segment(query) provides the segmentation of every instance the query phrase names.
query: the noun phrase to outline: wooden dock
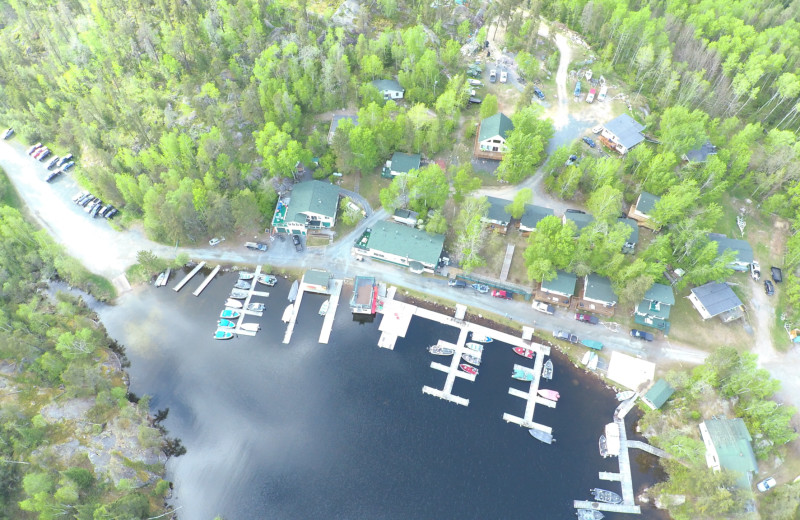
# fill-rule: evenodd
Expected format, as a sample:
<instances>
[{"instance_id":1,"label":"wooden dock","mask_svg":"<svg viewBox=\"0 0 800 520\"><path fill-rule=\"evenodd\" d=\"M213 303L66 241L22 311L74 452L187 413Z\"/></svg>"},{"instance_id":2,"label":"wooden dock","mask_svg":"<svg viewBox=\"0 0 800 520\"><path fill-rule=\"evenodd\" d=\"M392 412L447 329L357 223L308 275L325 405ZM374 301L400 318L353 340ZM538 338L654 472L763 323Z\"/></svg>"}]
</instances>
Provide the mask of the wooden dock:
<instances>
[{"instance_id":1,"label":"wooden dock","mask_svg":"<svg viewBox=\"0 0 800 520\"><path fill-rule=\"evenodd\" d=\"M339 300L343 284L343 280L332 279L331 283L333 286L330 291L329 306L328 310L324 317L323 323L319 338L319 343L326 344L328 343L332 329Z\"/></svg>"},{"instance_id":2,"label":"wooden dock","mask_svg":"<svg viewBox=\"0 0 800 520\"><path fill-rule=\"evenodd\" d=\"M465 346L468 333L468 328L462 328L458 337L457 344L454 344L440 340L437 345L455 350L449 366L434 362L431 363L430 367L444 372L447 374L444 385L442 389L437 389L427 386L423 386L422 392L463 406L468 406L469 400L465 398L451 394L456 377L468 380L473 382L477 376L461 371L458 366L461 362L461 354L469 350Z\"/></svg>"},{"instance_id":3,"label":"wooden dock","mask_svg":"<svg viewBox=\"0 0 800 520\"><path fill-rule=\"evenodd\" d=\"M512 261L515 248L515 244L508 244L500 274L500 280L505 281L507 280Z\"/></svg>"},{"instance_id":4,"label":"wooden dock","mask_svg":"<svg viewBox=\"0 0 800 520\"><path fill-rule=\"evenodd\" d=\"M536 404L541 404L555 409L556 403L538 395L539 386L541 381L542 370L544 363L544 357L550 353L549 347L538 343L532 343L526 347L535 351L534 364L533 368L527 367L523 367L534 372L534 379L531 381L527 392L522 391L512 387L509 388L508 394L527 400L526 407L522 418L508 413L503 413L503 419L507 422L511 422L529 429L534 428L548 433L552 433L551 427L534 422L533 417ZM515 365L515 369L520 365Z\"/></svg>"},{"instance_id":5,"label":"wooden dock","mask_svg":"<svg viewBox=\"0 0 800 520\"><path fill-rule=\"evenodd\" d=\"M177 292L181 290L185 284L201 270L205 266L206 262L202 261L175 286L174 287L174 291Z\"/></svg>"},{"instance_id":6,"label":"wooden dock","mask_svg":"<svg viewBox=\"0 0 800 520\"><path fill-rule=\"evenodd\" d=\"M666 458L671 458L670 454L663 450L653 446L640 441L635 441L629 440L627 443L629 448L635 448L652 454L659 457Z\"/></svg>"},{"instance_id":7,"label":"wooden dock","mask_svg":"<svg viewBox=\"0 0 800 520\"><path fill-rule=\"evenodd\" d=\"M582 500L575 500L573 503L573 507L577 509L586 509L611 512L634 514L641 514L641 510L639 506L634 504L613 504Z\"/></svg>"},{"instance_id":8,"label":"wooden dock","mask_svg":"<svg viewBox=\"0 0 800 520\"><path fill-rule=\"evenodd\" d=\"M261 272L261 266L257 266L255 272L250 289L246 291L248 293L244 301L242 309L234 309L240 312L240 316L236 322L236 327L232 330L234 333L249 336L255 336L257 332L242 329L241 327L244 321L247 316L255 316L259 317L263 316L263 312L259 311L253 311L247 310L247 306L251 303L252 296L268 297L270 293L255 290L257 285L257 280Z\"/></svg>"},{"instance_id":9,"label":"wooden dock","mask_svg":"<svg viewBox=\"0 0 800 520\"><path fill-rule=\"evenodd\" d=\"M221 268L218 264L212 271L205 279L201 284L193 293L194 296L199 296L216 275L217 275Z\"/></svg>"}]
</instances>

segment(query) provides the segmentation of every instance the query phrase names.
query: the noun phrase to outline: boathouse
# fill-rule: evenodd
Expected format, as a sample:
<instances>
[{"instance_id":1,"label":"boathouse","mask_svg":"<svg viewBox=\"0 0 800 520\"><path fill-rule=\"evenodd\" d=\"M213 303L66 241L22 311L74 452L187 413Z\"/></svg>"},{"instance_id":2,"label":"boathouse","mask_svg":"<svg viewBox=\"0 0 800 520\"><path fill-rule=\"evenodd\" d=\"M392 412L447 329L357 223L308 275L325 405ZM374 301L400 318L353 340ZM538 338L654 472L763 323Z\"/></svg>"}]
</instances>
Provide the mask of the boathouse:
<instances>
[{"instance_id":1,"label":"boathouse","mask_svg":"<svg viewBox=\"0 0 800 520\"><path fill-rule=\"evenodd\" d=\"M328 271L317 269L311 269L306 271L302 279L302 283L304 291L309 292L314 292L327 294L329 290L331 275Z\"/></svg>"},{"instance_id":2,"label":"boathouse","mask_svg":"<svg viewBox=\"0 0 800 520\"><path fill-rule=\"evenodd\" d=\"M350 307L352 312L356 314L374 314L376 310L377 292L378 288L374 277L364 276L355 276L353 294L350 301Z\"/></svg>"},{"instance_id":3,"label":"boathouse","mask_svg":"<svg viewBox=\"0 0 800 520\"><path fill-rule=\"evenodd\" d=\"M444 235L432 234L398 223L387 221L380 221L372 228L368 228L355 243L352 251L354 256L369 257L409 268L412 272L419 273L426 272L433 273L440 261L444 242Z\"/></svg>"}]
</instances>

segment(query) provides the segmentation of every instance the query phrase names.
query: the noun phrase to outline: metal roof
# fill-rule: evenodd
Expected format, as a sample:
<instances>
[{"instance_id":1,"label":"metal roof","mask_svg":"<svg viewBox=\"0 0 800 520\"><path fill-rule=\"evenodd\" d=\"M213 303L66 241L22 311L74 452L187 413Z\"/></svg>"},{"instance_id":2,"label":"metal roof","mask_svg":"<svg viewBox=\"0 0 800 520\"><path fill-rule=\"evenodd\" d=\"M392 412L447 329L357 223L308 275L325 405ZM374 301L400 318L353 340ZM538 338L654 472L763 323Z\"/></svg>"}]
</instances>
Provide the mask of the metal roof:
<instances>
[{"instance_id":1,"label":"metal roof","mask_svg":"<svg viewBox=\"0 0 800 520\"><path fill-rule=\"evenodd\" d=\"M490 205L487 212L485 219L493 222L497 222L505 226L509 223L512 217L505 209L512 201L487 196L486 198Z\"/></svg>"},{"instance_id":2,"label":"metal roof","mask_svg":"<svg viewBox=\"0 0 800 520\"><path fill-rule=\"evenodd\" d=\"M641 213L647 215L652 211L655 205L660 199L660 197L643 191L640 195L637 201L636 209Z\"/></svg>"},{"instance_id":3,"label":"metal roof","mask_svg":"<svg viewBox=\"0 0 800 520\"><path fill-rule=\"evenodd\" d=\"M705 142L699 149L692 150L686 153L685 157L688 161L695 162L706 162L708 156L717 154L716 147L709 142Z\"/></svg>"},{"instance_id":4,"label":"metal roof","mask_svg":"<svg viewBox=\"0 0 800 520\"><path fill-rule=\"evenodd\" d=\"M594 273L591 273L585 277L584 298L610 303L616 303L618 299L611 286L611 282L608 278L600 276Z\"/></svg>"},{"instance_id":5,"label":"metal roof","mask_svg":"<svg viewBox=\"0 0 800 520\"><path fill-rule=\"evenodd\" d=\"M421 155L419 154L409 154L401 152L394 152L391 161L391 171L402 173L407 173L413 169L420 169Z\"/></svg>"},{"instance_id":6,"label":"metal roof","mask_svg":"<svg viewBox=\"0 0 800 520\"><path fill-rule=\"evenodd\" d=\"M646 393L644 397L646 401L652 404L657 409L663 405L675 391L664 379L658 379Z\"/></svg>"},{"instance_id":7,"label":"metal roof","mask_svg":"<svg viewBox=\"0 0 800 520\"><path fill-rule=\"evenodd\" d=\"M539 221L548 216L554 215L554 210L550 208L529 204L526 204L523 215L521 216L520 221L521 226L530 229L535 228Z\"/></svg>"},{"instance_id":8,"label":"metal roof","mask_svg":"<svg viewBox=\"0 0 800 520\"><path fill-rule=\"evenodd\" d=\"M570 296L574 296L577 279L576 274L569 273L559 270L558 270L555 278L551 280L543 282L541 286L543 290L556 293Z\"/></svg>"},{"instance_id":9,"label":"metal roof","mask_svg":"<svg viewBox=\"0 0 800 520\"><path fill-rule=\"evenodd\" d=\"M306 223L306 214L318 214L333 218L335 218L338 206L339 192L339 188L330 183L316 180L295 184L290 198L288 214L293 215L292 219L286 218L295 222Z\"/></svg>"},{"instance_id":10,"label":"metal roof","mask_svg":"<svg viewBox=\"0 0 800 520\"><path fill-rule=\"evenodd\" d=\"M311 269L306 271L303 277L303 283L313 285L328 286L331 275L328 271L317 269Z\"/></svg>"},{"instance_id":11,"label":"metal roof","mask_svg":"<svg viewBox=\"0 0 800 520\"><path fill-rule=\"evenodd\" d=\"M690 290L710 315L712 317L743 305L741 301L727 284L715 282L710 282L706 284Z\"/></svg>"},{"instance_id":12,"label":"metal roof","mask_svg":"<svg viewBox=\"0 0 800 520\"><path fill-rule=\"evenodd\" d=\"M643 141L645 137L640 133L645 127L626 114L622 114L604 125L605 129L614 135L620 144L629 149Z\"/></svg>"},{"instance_id":13,"label":"metal roof","mask_svg":"<svg viewBox=\"0 0 800 520\"><path fill-rule=\"evenodd\" d=\"M751 443L752 439L743 420L739 418L730 419L724 418L713 418L704 421L711 442L716 449L720 464L723 468L740 473L736 483L742 487L749 487L750 483L747 473L759 471Z\"/></svg>"},{"instance_id":14,"label":"metal roof","mask_svg":"<svg viewBox=\"0 0 800 520\"><path fill-rule=\"evenodd\" d=\"M720 256L728 249L735 251L737 255L736 261L740 262L747 263L752 263L754 257L752 247L747 241L727 237L727 236L715 233L709 233L708 238L718 244L718 255Z\"/></svg>"},{"instance_id":15,"label":"metal roof","mask_svg":"<svg viewBox=\"0 0 800 520\"><path fill-rule=\"evenodd\" d=\"M493 137L500 136L506 140L508 132L514 129L512 120L500 112L481 121L479 137L479 142Z\"/></svg>"},{"instance_id":16,"label":"metal roof","mask_svg":"<svg viewBox=\"0 0 800 520\"><path fill-rule=\"evenodd\" d=\"M401 86L397 80L393 79L382 79L378 80L375 80L371 82L373 86L382 92L387 91L395 91L404 92L405 89Z\"/></svg>"},{"instance_id":17,"label":"metal roof","mask_svg":"<svg viewBox=\"0 0 800 520\"><path fill-rule=\"evenodd\" d=\"M591 224L594 220L593 216L589 214L583 213L566 212L564 215L565 219L573 221L576 225L577 231L579 231Z\"/></svg>"},{"instance_id":18,"label":"metal roof","mask_svg":"<svg viewBox=\"0 0 800 520\"><path fill-rule=\"evenodd\" d=\"M626 224L632 229L631 233L625 242L635 245L638 243L638 239L639 233L638 228L638 224L636 220L629 218L622 217L618 218L618 222Z\"/></svg>"},{"instance_id":19,"label":"metal roof","mask_svg":"<svg viewBox=\"0 0 800 520\"><path fill-rule=\"evenodd\" d=\"M377 223L372 227L366 247L371 249L418 261L430 265L437 265L443 248L444 235L434 234L432 235L412 227L388 221L382 221Z\"/></svg>"},{"instance_id":20,"label":"metal roof","mask_svg":"<svg viewBox=\"0 0 800 520\"><path fill-rule=\"evenodd\" d=\"M654 283L643 296L645 300L653 301L666 304L671 306L675 304L675 299L673 290L671 286L658 283Z\"/></svg>"},{"instance_id":21,"label":"metal roof","mask_svg":"<svg viewBox=\"0 0 800 520\"><path fill-rule=\"evenodd\" d=\"M329 131L329 140L332 139L341 121L347 119L351 120L353 126L357 126L358 122L358 116L342 115L334 115L331 121L331 125Z\"/></svg>"}]
</instances>

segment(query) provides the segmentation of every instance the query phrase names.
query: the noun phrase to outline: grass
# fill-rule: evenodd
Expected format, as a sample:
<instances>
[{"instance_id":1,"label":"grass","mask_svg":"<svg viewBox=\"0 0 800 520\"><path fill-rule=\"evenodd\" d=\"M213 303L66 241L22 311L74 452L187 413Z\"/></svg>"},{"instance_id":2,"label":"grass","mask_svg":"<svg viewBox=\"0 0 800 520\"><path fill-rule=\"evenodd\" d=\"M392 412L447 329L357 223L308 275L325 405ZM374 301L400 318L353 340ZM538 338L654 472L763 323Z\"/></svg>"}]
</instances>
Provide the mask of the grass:
<instances>
[{"instance_id":1,"label":"grass","mask_svg":"<svg viewBox=\"0 0 800 520\"><path fill-rule=\"evenodd\" d=\"M330 244L330 240L326 237L307 236L306 243L307 247L326 246ZM343 234L347 234L347 230L338 229L338 231L342 232ZM340 227L344 227L343 223Z\"/></svg>"}]
</instances>

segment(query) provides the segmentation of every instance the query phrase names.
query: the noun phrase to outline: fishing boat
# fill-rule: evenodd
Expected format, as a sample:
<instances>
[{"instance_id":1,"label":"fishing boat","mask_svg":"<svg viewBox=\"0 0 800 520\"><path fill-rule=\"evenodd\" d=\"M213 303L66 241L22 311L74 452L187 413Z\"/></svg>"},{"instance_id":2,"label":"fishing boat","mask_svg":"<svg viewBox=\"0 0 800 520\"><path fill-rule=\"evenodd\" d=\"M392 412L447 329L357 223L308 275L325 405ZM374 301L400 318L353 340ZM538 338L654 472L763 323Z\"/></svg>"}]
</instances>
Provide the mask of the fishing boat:
<instances>
[{"instance_id":1,"label":"fishing boat","mask_svg":"<svg viewBox=\"0 0 800 520\"><path fill-rule=\"evenodd\" d=\"M479 343L470 342L465 343L465 347L474 351L478 352L482 352L485 346Z\"/></svg>"},{"instance_id":2,"label":"fishing boat","mask_svg":"<svg viewBox=\"0 0 800 520\"><path fill-rule=\"evenodd\" d=\"M542 378L546 379L551 380L553 376L553 365L552 361L548 359L544 364L543 366L542 373Z\"/></svg>"},{"instance_id":3,"label":"fishing boat","mask_svg":"<svg viewBox=\"0 0 800 520\"><path fill-rule=\"evenodd\" d=\"M220 319L218 323L218 327L225 328L235 328L236 324L232 321L225 319Z\"/></svg>"},{"instance_id":4,"label":"fishing boat","mask_svg":"<svg viewBox=\"0 0 800 520\"><path fill-rule=\"evenodd\" d=\"M532 359L534 355L534 351L532 349L528 349L523 347L513 347L513 351L517 354L523 357L530 359Z\"/></svg>"},{"instance_id":5,"label":"fishing boat","mask_svg":"<svg viewBox=\"0 0 800 520\"><path fill-rule=\"evenodd\" d=\"M533 373L529 371L524 369L523 367L515 366L511 376L514 379L528 382L533 381L534 377L535 377Z\"/></svg>"},{"instance_id":6,"label":"fishing boat","mask_svg":"<svg viewBox=\"0 0 800 520\"><path fill-rule=\"evenodd\" d=\"M576 513L578 517L578 520L601 520L604 518L604 514L600 511L589 509L577 509Z\"/></svg>"},{"instance_id":7,"label":"fishing boat","mask_svg":"<svg viewBox=\"0 0 800 520\"><path fill-rule=\"evenodd\" d=\"M166 272L161 272L158 276L154 284L155 287L160 287L164 285L164 279L166 275Z\"/></svg>"},{"instance_id":8,"label":"fishing boat","mask_svg":"<svg viewBox=\"0 0 800 520\"><path fill-rule=\"evenodd\" d=\"M265 309L265 304L261 303L250 303L246 306L248 311L257 312L263 312Z\"/></svg>"},{"instance_id":9,"label":"fishing boat","mask_svg":"<svg viewBox=\"0 0 800 520\"><path fill-rule=\"evenodd\" d=\"M601 456L605 458L609 456L607 445L607 440L604 434L600 436L599 441L599 452Z\"/></svg>"},{"instance_id":10,"label":"fishing boat","mask_svg":"<svg viewBox=\"0 0 800 520\"><path fill-rule=\"evenodd\" d=\"M244 290L248 290L251 288L251 284L246 281L242 280L238 280L234 285L234 288Z\"/></svg>"},{"instance_id":11,"label":"fishing boat","mask_svg":"<svg viewBox=\"0 0 800 520\"><path fill-rule=\"evenodd\" d=\"M588 369L593 371L597 369L598 364L599 360L599 356L594 352L592 352L589 362L587 366Z\"/></svg>"},{"instance_id":12,"label":"fishing boat","mask_svg":"<svg viewBox=\"0 0 800 520\"><path fill-rule=\"evenodd\" d=\"M319 310L319 315L321 316L325 316L328 311L330 303L330 300L325 300L322 304Z\"/></svg>"},{"instance_id":13,"label":"fishing boat","mask_svg":"<svg viewBox=\"0 0 800 520\"><path fill-rule=\"evenodd\" d=\"M235 310L229 309L225 309L220 313L220 318L233 319L239 318L241 314L240 312Z\"/></svg>"},{"instance_id":14,"label":"fishing boat","mask_svg":"<svg viewBox=\"0 0 800 520\"><path fill-rule=\"evenodd\" d=\"M284 311L281 319L284 323L288 323L291 319L293 312L294 305L293 304L289 304Z\"/></svg>"},{"instance_id":15,"label":"fishing boat","mask_svg":"<svg viewBox=\"0 0 800 520\"><path fill-rule=\"evenodd\" d=\"M450 356L454 354L455 350L450 348L439 346L441 345L432 345L426 348L431 354L445 356Z\"/></svg>"},{"instance_id":16,"label":"fishing boat","mask_svg":"<svg viewBox=\"0 0 800 520\"><path fill-rule=\"evenodd\" d=\"M219 340L225 340L230 339L233 337L233 333L229 331L228 331L220 329L214 333L214 339Z\"/></svg>"},{"instance_id":17,"label":"fishing boat","mask_svg":"<svg viewBox=\"0 0 800 520\"><path fill-rule=\"evenodd\" d=\"M591 357L592 352L590 351L586 351L588 352L585 352L581 360L581 363L584 365L588 365L589 362Z\"/></svg>"},{"instance_id":18,"label":"fishing boat","mask_svg":"<svg viewBox=\"0 0 800 520\"><path fill-rule=\"evenodd\" d=\"M603 344L601 342L588 339L583 339L580 343L587 347L596 350L600 350L603 348Z\"/></svg>"},{"instance_id":19,"label":"fishing boat","mask_svg":"<svg viewBox=\"0 0 800 520\"><path fill-rule=\"evenodd\" d=\"M235 309L239 309L243 308L243 303L237 300L232 298L228 298L225 303L225 306L228 307Z\"/></svg>"},{"instance_id":20,"label":"fishing boat","mask_svg":"<svg viewBox=\"0 0 800 520\"><path fill-rule=\"evenodd\" d=\"M277 282L277 277L273 275L269 274L260 274L257 280L260 283L269 286L274 286Z\"/></svg>"},{"instance_id":21,"label":"fishing boat","mask_svg":"<svg viewBox=\"0 0 800 520\"><path fill-rule=\"evenodd\" d=\"M162 282L162 286L164 286L168 283L171 273L171 268L167 268L167 269L164 274L164 278Z\"/></svg>"},{"instance_id":22,"label":"fishing boat","mask_svg":"<svg viewBox=\"0 0 800 520\"><path fill-rule=\"evenodd\" d=\"M621 448L620 428L616 423L612 422L605 425L605 435L607 443L607 447L608 455L613 456L619 456Z\"/></svg>"},{"instance_id":23,"label":"fishing boat","mask_svg":"<svg viewBox=\"0 0 800 520\"><path fill-rule=\"evenodd\" d=\"M537 393L542 397L548 399L552 401L558 401L560 397L559 392L553 390L547 389L538 389Z\"/></svg>"},{"instance_id":24,"label":"fishing boat","mask_svg":"<svg viewBox=\"0 0 800 520\"><path fill-rule=\"evenodd\" d=\"M557 440L551 435L553 434L534 428L528 430L530 435L536 439L547 444L551 444Z\"/></svg>"},{"instance_id":25,"label":"fishing boat","mask_svg":"<svg viewBox=\"0 0 800 520\"><path fill-rule=\"evenodd\" d=\"M250 272L240 271L238 275L239 280L250 280L254 278L255 274Z\"/></svg>"},{"instance_id":26,"label":"fishing boat","mask_svg":"<svg viewBox=\"0 0 800 520\"><path fill-rule=\"evenodd\" d=\"M475 283L477 284L473 284L470 286L478 292L478 293L485 294L489 292L489 287L486 285L479 284Z\"/></svg>"},{"instance_id":27,"label":"fishing boat","mask_svg":"<svg viewBox=\"0 0 800 520\"><path fill-rule=\"evenodd\" d=\"M238 289L233 289L230 294L230 298L237 299L246 299L248 294L246 291Z\"/></svg>"},{"instance_id":28,"label":"fishing boat","mask_svg":"<svg viewBox=\"0 0 800 520\"><path fill-rule=\"evenodd\" d=\"M295 280L291 287L291 288L288 295L288 301L292 302L292 303L296 300L298 292L299 292L299 281Z\"/></svg>"},{"instance_id":29,"label":"fishing boat","mask_svg":"<svg viewBox=\"0 0 800 520\"><path fill-rule=\"evenodd\" d=\"M474 333L472 333L472 340L475 342L486 343L490 343L494 340L492 338L485 335L478 334Z\"/></svg>"},{"instance_id":30,"label":"fishing boat","mask_svg":"<svg viewBox=\"0 0 800 520\"><path fill-rule=\"evenodd\" d=\"M461 354L461 358L468 363L473 364L471 365L479 366L481 362L481 358L482 357L471 354L465 352Z\"/></svg>"},{"instance_id":31,"label":"fishing boat","mask_svg":"<svg viewBox=\"0 0 800 520\"><path fill-rule=\"evenodd\" d=\"M261 328L260 324L256 323L243 323L240 328L247 331L256 332L261 329Z\"/></svg>"},{"instance_id":32,"label":"fishing boat","mask_svg":"<svg viewBox=\"0 0 800 520\"><path fill-rule=\"evenodd\" d=\"M598 488L594 488L590 490L596 501L614 504L618 504L622 502L621 496L616 493L606 490Z\"/></svg>"},{"instance_id":33,"label":"fishing boat","mask_svg":"<svg viewBox=\"0 0 800 520\"><path fill-rule=\"evenodd\" d=\"M616 397L618 401L623 401L627 400L631 398L635 395L635 391L631 390L627 390L629 391L624 391L616 393Z\"/></svg>"},{"instance_id":34,"label":"fishing boat","mask_svg":"<svg viewBox=\"0 0 800 520\"><path fill-rule=\"evenodd\" d=\"M476 376L478 375L478 369L468 364L464 363L463 363L459 365L459 368L463 371L469 374Z\"/></svg>"}]
</instances>

